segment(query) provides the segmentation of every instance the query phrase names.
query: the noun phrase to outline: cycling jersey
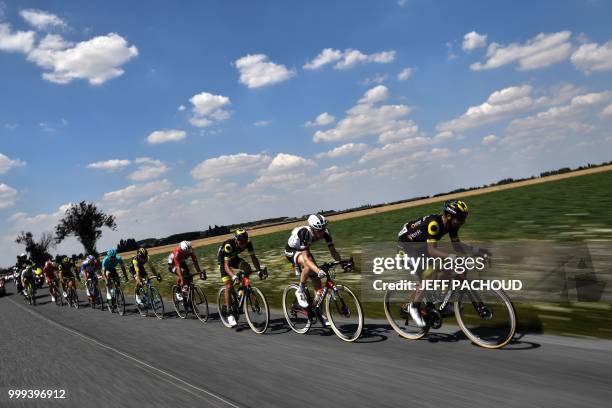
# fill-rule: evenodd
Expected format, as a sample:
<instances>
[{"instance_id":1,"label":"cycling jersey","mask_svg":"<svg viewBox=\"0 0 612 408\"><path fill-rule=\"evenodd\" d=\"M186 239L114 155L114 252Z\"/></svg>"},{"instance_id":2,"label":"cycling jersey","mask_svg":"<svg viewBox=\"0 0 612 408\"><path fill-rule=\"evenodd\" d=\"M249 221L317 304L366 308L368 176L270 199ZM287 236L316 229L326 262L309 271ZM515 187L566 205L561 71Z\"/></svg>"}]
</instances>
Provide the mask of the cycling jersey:
<instances>
[{"instance_id":1,"label":"cycling jersey","mask_svg":"<svg viewBox=\"0 0 612 408\"><path fill-rule=\"evenodd\" d=\"M241 248L237 245L236 240L232 238L225 241L219 248L217 254L217 259L220 264L224 264L224 261L230 261L235 259L241 253L246 249L250 254L254 254L254 249L251 241L249 241L245 247Z\"/></svg>"},{"instance_id":2,"label":"cycling jersey","mask_svg":"<svg viewBox=\"0 0 612 408\"><path fill-rule=\"evenodd\" d=\"M143 262L139 260L137 256L136 256L132 258L132 259L130 267L130 271L134 277L137 273L140 278L146 277L147 273L145 268L146 262Z\"/></svg>"},{"instance_id":3,"label":"cycling jersey","mask_svg":"<svg viewBox=\"0 0 612 408\"><path fill-rule=\"evenodd\" d=\"M57 269L55 264L50 264L52 265L45 265L43 269L43 272L45 276L48 281L55 279L55 273Z\"/></svg>"},{"instance_id":4,"label":"cycling jersey","mask_svg":"<svg viewBox=\"0 0 612 408\"><path fill-rule=\"evenodd\" d=\"M443 222L442 216L439 214L432 214L413 221L406 223L402 229L398 234L398 241L403 242L416 242L427 243L439 241L447 232L454 243L459 241L458 231L446 229Z\"/></svg>"},{"instance_id":5,"label":"cycling jersey","mask_svg":"<svg viewBox=\"0 0 612 408\"><path fill-rule=\"evenodd\" d=\"M297 227L293 229L289 238L287 245L286 250L290 251L293 250L301 251L309 248L313 244L320 239L316 237L314 232L312 228L308 226L302 227ZM332 238L330 234L328 229L325 229L323 236L328 246L332 246L333 244Z\"/></svg>"},{"instance_id":6,"label":"cycling jersey","mask_svg":"<svg viewBox=\"0 0 612 408\"><path fill-rule=\"evenodd\" d=\"M114 256L116 257L111 257L107 256L103 259L102 264L102 266L105 270L110 271L115 271L118 264L122 262L122 258L118 255Z\"/></svg>"},{"instance_id":7,"label":"cycling jersey","mask_svg":"<svg viewBox=\"0 0 612 408\"><path fill-rule=\"evenodd\" d=\"M167 262L168 260L168 264L172 264L176 266L179 266L184 263L187 259L189 256L193 261L194 263L197 262L196 256L193 252L189 253L185 253L179 249L181 247L177 247L169 256Z\"/></svg>"},{"instance_id":8,"label":"cycling jersey","mask_svg":"<svg viewBox=\"0 0 612 408\"><path fill-rule=\"evenodd\" d=\"M21 278L24 279L33 279L34 277L33 267L31 266L27 266L22 270L21 274Z\"/></svg>"},{"instance_id":9,"label":"cycling jersey","mask_svg":"<svg viewBox=\"0 0 612 408\"><path fill-rule=\"evenodd\" d=\"M85 276L85 272L87 274L87 278L90 278L94 280L97 278L96 273L95 273L98 268L97 262L95 261L90 261L92 262L85 260L82 264L80 270L81 275Z\"/></svg>"},{"instance_id":10,"label":"cycling jersey","mask_svg":"<svg viewBox=\"0 0 612 408\"><path fill-rule=\"evenodd\" d=\"M67 263L66 263L62 261L58 266L58 269L60 273L61 273L63 278L68 278L73 276L73 269L75 265L71 260Z\"/></svg>"}]
</instances>

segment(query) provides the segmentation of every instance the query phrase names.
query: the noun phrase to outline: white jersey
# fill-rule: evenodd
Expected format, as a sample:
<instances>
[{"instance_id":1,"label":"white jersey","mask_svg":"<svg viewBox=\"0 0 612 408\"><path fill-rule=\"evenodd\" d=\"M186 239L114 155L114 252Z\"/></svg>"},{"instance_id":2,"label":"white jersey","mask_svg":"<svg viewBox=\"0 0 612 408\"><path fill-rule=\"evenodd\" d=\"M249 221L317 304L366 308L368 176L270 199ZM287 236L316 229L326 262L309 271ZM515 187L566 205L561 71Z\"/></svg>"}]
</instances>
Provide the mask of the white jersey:
<instances>
[{"instance_id":1,"label":"white jersey","mask_svg":"<svg viewBox=\"0 0 612 408\"><path fill-rule=\"evenodd\" d=\"M297 227L293 229L289 238L287 245L288 249L298 250L301 251L307 249L314 243L320 239L315 236L313 229L309 226L305 226L301 227ZM333 244L331 236L328 229L326 229L322 237L327 243L329 247Z\"/></svg>"}]
</instances>

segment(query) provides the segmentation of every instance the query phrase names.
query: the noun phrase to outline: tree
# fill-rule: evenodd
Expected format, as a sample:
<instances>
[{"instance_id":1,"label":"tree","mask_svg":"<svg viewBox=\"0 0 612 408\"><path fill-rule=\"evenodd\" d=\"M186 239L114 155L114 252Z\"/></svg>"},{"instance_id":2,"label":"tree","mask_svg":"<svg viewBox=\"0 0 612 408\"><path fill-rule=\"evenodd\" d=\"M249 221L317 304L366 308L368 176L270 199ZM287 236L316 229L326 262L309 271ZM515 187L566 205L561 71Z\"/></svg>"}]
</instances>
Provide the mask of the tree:
<instances>
[{"instance_id":1,"label":"tree","mask_svg":"<svg viewBox=\"0 0 612 408\"><path fill-rule=\"evenodd\" d=\"M116 229L115 216L105 214L99 210L93 203L88 203L83 201L77 204L72 204L66 211L63 219L61 219L55 229L56 237L55 239L57 243L62 242L68 236L73 235L81 242L87 254L92 254L97 255L96 247L96 243L102 234L101 227L106 227L112 230Z\"/></svg>"},{"instance_id":2,"label":"tree","mask_svg":"<svg viewBox=\"0 0 612 408\"><path fill-rule=\"evenodd\" d=\"M38 241L35 240L33 234L30 232L24 232L22 231L15 240L16 243L25 245L25 250L36 265L41 266L51 257L47 250L55 246L54 238L52 234L48 232L43 233Z\"/></svg>"}]
</instances>

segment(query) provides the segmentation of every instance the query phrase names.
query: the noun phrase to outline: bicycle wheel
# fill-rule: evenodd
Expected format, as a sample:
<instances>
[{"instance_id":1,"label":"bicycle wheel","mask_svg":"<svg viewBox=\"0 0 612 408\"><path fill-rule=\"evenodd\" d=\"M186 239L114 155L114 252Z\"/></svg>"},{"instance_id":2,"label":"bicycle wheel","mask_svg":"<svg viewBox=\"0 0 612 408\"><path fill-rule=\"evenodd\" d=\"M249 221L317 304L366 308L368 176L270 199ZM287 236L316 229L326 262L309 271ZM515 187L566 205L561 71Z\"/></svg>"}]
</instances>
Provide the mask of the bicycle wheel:
<instances>
[{"instance_id":1,"label":"bicycle wheel","mask_svg":"<svg viewBox=\"0 0 612 408\"><path fill-rule=\"evenodd\" d=\"M207 299L203 291L198 287L194 285L192 288L191 297L191 304L193 312L200 321L205 322L209 319L209 308L208 304Z\"/></svg>"},{"instance_id":2,"label":"bicycle wheel","mask_svg":"<svg viewBox=\"0 0 612 408\"><path fill-rule=\"evenodd\" d=\"M219 314L220 319L223 325L228 328L233 328L229 323L228 319L229 313L225 304L225 291L226 289L223 285L218 292L217 299L217 303ZM233 294L230 299L230 304L234 304L235 301ZM233 305L230 308L230 310L234 309Z\"/></svg>"},{"instance_id":3,"label":"bicycle wheel","mask_svg":"<svg viewBox=\"0 0 612 408\"><path fill-rule=\"evenodd\" d=\"M147 309L148 309L146 304L144 301L144 296L143 292L142 287L137 287L134 291L134 301L137 307L138 311L141 316L147 316ZM136 300L138 298L140 301Z\"/></svg>"},{"instance_id":4,"label":"bicycle wheel","mask_svg":"<svg viewBox=\"0 0 612 408\"><path fill-rule=\"evenodd\" d=\"M103 311L105 310L104 303L104 295L103 297L102 292L99 288L98 284L96 284L94 289L95 289L96 294L96 298L95 300L97 304L98 304L101 311Z\"/></svg>"},{"instance_id":5,"label":"bicycle wheel","mask_svg":"<svg viewBox=\"0 0 612 408\"><path fill-rule=\"evenodd\" d=\"M183 300L178 300L176 296L177 296L177 294L181 293L181 289L179 286L175 285L172 288L172 297L174 308L177 314L180 318L185 319L187 315L188 311L186 306L186 302L183 298Z\"/></svg>"},{"instance_id":6,"label":"bicycle wheel","mask_svg":"<svg viewBox=\"0 0 612 408\"><path fill-rule=\"evenodd\" d=\"M254 287L250 287L250 293L246 298L243 305L246 318L249 325L254 332L258 334L262 334L267 330L270 318L269 311L266 299L262 292L258 289Z\"/></svg>"},{"instance_id":7,"label":"bicycle wheel","mask_svg":"<svg viewBox=\"0 0 612 408\"><path fill-rule=\"evenodd\" d=\"M293 331L299 334L304 334L308 332L312 324L309 315L308 308L302 308L298 303L296 293L298 289L298 285L292 284L285 288L282 299L283 305L283 311L288 324Z\"/></svg>"},{"instance_id":8,"label":"bicycle wheel","mask_svg":"<svg viewBox=\"0 0 612 408\"><path fill-rule=\"evenodd\" d=\"M511 341L516 331L516 314L513 306L507 295L502 290L489 290L479 291L463 290L459 294L455 304L455 316L460 327L466 336L474 343L485 348L495 349L503 347Z\"/></svg>"},{"instance_id":9,"label":"bicycle wheel","mask_svg":"<svg viewBox=\"0 0 612 408\"><path fill-rule=\"evenodd\" d=\"M358 339L361 335L363 328L364 320L362 307L357 297L350 288L342 285L337 285L335 293L330 291L326 298L326 313L332 329L337 336L344 341L352 342Z\"/></svg>"},{"instance_id":10,"label":"bicycle wheel","mask_svg":"<svg viewBox=\"0 0 612 408\"><path fill-rule=\"evenodd\" d=\"M68 291L67 295L69 305L77 309L79 308L79 304L78 297L76 290L73 288L68 288Z\"/></svg>"},{"instance_id":11,"label":"bicycle wheel","mask_svg":"<svg viewBox=\"0 0 612 408\"><path fill-rule=\"evenodd\" d=\"M59 306L64 306L66 302L65 302L62 291L56 286L55 287L55 292L56 304ZM59 298L59 303L58 301Z\"/></svg>"},{"instance_id":12,"label":"bicycle wheel","mask_svg":"<svg viewBox=\"0 0 612 408\"><path fill-rule=\"evenodd\" d=\"M124 316L125 314L125 300L124 295L122 290L118 285L115 289L115 293L114 300L116 305L117 311L120 316Z\"/></svg>"},{"instance_id":13,"label":"bicycle wheel","mask_svg":"<svg viewBox=\"0 0 612 408\"><path fill-rule=\"evenodd\" d=\"M151 308L158 319L164 319L164 305L163 301L159 292L156 288L151 286L149 296L149 300Z\"/></svg>"},{"instance_id":14,"label":"bicycle wheel","mask_svg":"<svg viewBox=\"0 0 612 408\"><path fill-rule=\"evenodd\" d=\"M393 329L402 337L407 339L416 340L425 336L429 330L429 325L420 328L413 320L407 310L407 305L411 304L411 301L415 295L414 291L396 291L386 290L384 298L384 309L387 320ZM422 306L421 302L415 305L418 309Z\"/></svg>"}]
</instances>

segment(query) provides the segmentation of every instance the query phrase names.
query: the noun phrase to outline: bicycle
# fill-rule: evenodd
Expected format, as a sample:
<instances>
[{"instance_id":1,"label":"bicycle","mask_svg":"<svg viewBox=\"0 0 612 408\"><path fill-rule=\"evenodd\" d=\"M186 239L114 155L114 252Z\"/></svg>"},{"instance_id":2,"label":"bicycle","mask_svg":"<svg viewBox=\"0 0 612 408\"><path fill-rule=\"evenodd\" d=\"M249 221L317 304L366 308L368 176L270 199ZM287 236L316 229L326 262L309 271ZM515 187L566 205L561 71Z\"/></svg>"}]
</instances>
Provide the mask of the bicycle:
<instances>
[{"instance_id":1,"label":"bicycle","mask_svg":"<svg viewBox=\"0 0 612 408\"><path fill-rule=\"evenodd\" d=\"M120 285L120 278L117 276L111 276L107 284L107 290L110 297L109 300L107 294L107 307L109 312L114 313L116 308L118 313L122 317L125 313L125 300L123 292Z\"/></svg>"},{"instance_id":2,"label":"bicycle","mask_svg":"<svg viewBox=\"0 0 612 408\"><path fill-rule=\"evenodd\" d=\"M65 280L66 282L67 289L66 290L66 300L69 306L73 307L77 309L79 308L79 301L77 292L75 286L74 278L69 278ZM70 281L68 280L73 280L73 285L71 285L66 281Z\"/></svg>"},{"instance_id":3,"label":"bicycle","mask_svg":"<svg viewBox=\"0 0 612 408\"><path fill-rule=\"evenodd\" d=\"M31 281L29 279L25 287L25 289L24 300L30 305L35 306L36 304L35 288Z\"/></svg>"},{"instance_id":4,"label":"bicycle","mask_svg":"<svg viewBox=\"0 0 612 408\"><path fill-rule=\"evenodd\" d=\"M94 309L99 305L100 310L104 310L104 302L103 297L98 285L99 281L98 279L94 279L88 278L86 282L86 286L88 291L88 302L91 308Z\"/></svg>"},{"instance_id":5,"label":"bicycle","mask_svg":"<svg viewBox=\"0 0 612 408\"><path fill-rule=\"evenodd\" d=\"M163 300L157 289L151 283L152 278L148 276L143 280L142 286L135 288L134 294L135 298L135 303L141 316L148 316L148 311L150 308L158 319L164 319L164 305ZM154 277L159 281L161 281L161 274ZM136 297L140 298L140 302L136 301Z\"/></svg>"},{"instance_id":6,"label":"bicycle","mask_svg":"<svg viewBox=\"0 0 612 408\"><path fill-rule=\"evenodd\" d=\"M321 268L326 274L326 280L321 294L313 299L307 287L305 291L309 306L304 308L298 304L296 293L299 287L297 284L291 284L284 289L282 300L284 315L291 329L298 334L304 334L308 332L313 324L318 320L325 325L325 318L322 313L321 306L325 300L325 314L333 332L343 341L352 342L358 339L361 335L364 323L363 309L357 297L349 287L335 283L333 270L340 265L346 273L353 270L354 264L352 259L347 261L337 261L321 264Z\"/></svg>"},{"instance_id":7,"label":"bicycle","mask_svg":"<svg viewBox=\"0 0 612 408\"><path fill-rule=\"evenodd\" d=\"M218 292L217 300L218 308L221 321L224 326L230 328L232 327L227 319L229 315L233 315L237 323L240 314L242 310L251 329L258 334L263 334L267 329L269 324L270 316L268 305L265 297L261 291L250 284L249 275L243 271L239 271L236 283L232 286L230 294L230 306L228 310L225 304L225 285ZM268 275L266 267L257 273L261 280L266 279Z\"/></svg>"},{"instance_id":8,"label":"bicycle","mask_svg":"<svg viewBox=\"0 0 612 408\"><path fill-rule=\"evenodd\" d=\"M384 298L384 308L387 319L394 330L403 338L415 340L422 338L432 329L439 329L442 325L446 307L450 304L453 297L454 314L461 330L472 342L481 347L492 349L502 348L511 341L515 334L517 322L514 306L503 290L487 290L477 291L470 288L468 289L454 290L450 289L444 294L441 289L432 291L425 291L420 301L414 304L426 323L425 327L419 327L412 319L409 313L409 308L414 302L417 291L394 291L386 290ZM465 275L461 275L461 280L466 279ZM491 261L486 256L489 266ZM451 281L457 279L456 275Z\"/></svg>"},{"instance_id":9,"label":"bicycle","mask_svg":"<svg viewBox=\"0 0 612 408\"><path fill-rule=\"evenodd\" d=\"M64 300L62 295L57 285L57 279L53 279L50 283L49 288L51 294L54 298L55 300L55 304L58 306L63 306L64 304Z\"/></svg>"},{"instance_id":10,"label":"bicycle","mask_svg":"<svg viewBox=\"0 0 612 408\"><path fill-rule=\"evenodd\" d=\"M172 286L172 293L173 303L176 313L180 318L185 319L191 310L197 318L202 322L206 322L209 317L209 308L206 296L203 291L192 282L191 281L188 285L187 295L182 294L182 300L177 300L177 295L182 292L182 288L177 285ZM203 271L200 275L200 279L204 280L205 273ZM186 275L184 278L196 276L197 274Z\"/></svg>"}]
</instances>

